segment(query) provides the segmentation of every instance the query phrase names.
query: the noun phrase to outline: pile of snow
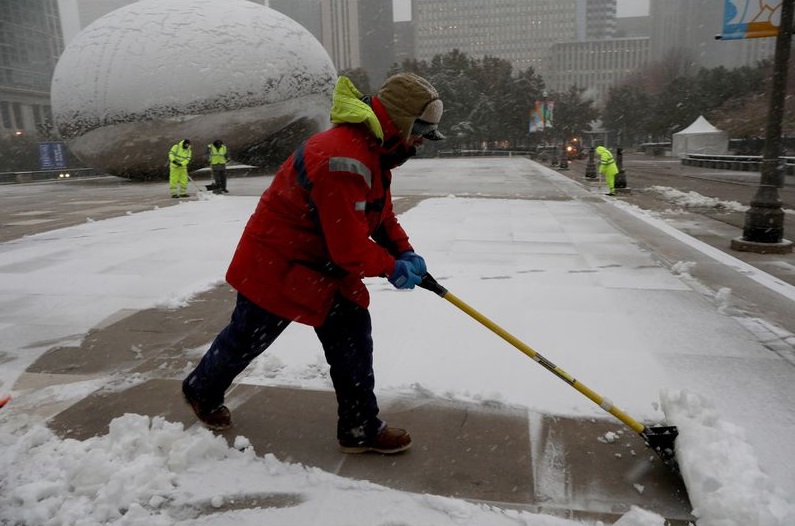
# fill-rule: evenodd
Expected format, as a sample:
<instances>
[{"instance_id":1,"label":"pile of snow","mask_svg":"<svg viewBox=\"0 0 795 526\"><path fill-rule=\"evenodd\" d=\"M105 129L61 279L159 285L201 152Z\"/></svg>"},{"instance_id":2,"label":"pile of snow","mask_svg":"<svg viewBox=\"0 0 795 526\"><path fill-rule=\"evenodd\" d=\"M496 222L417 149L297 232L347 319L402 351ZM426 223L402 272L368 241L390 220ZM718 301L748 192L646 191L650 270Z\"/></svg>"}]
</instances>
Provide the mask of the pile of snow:
<instances>
[{"instance_id":1,"label":"pile of snow","mask_svg":"<svg viewBox=\"0 0 795 526\"><path fill-rule=\"evenodd\" d=\"M57 439L46 427L37 424L19 437L0 428L0 470L3 474L0 496L0 523L19 525L80 525L167 526L179 524L233 524L240 526L271 524L321 524L328 526L357 524L446 525L474 524L544 526L581 526L585 523L431 495L413 494L391 490L368 482L345 479L314 468L280 462L270 454L258 458L246 438L237 437L234 448L228 447L224 439L196 426L185 430L181 424L129 413L111 421L109 434L82 441ZM618 526L664 526L663 517L635 507L620 519Z\"/></svg>"},{"instance_id":2,"label":"pile of snow","mask_svg":"<svg viewBox=\"0 0 795 526\"><path fill-rule=\"evenodd\" d=\"M23 525L60 524L146 526L167 526L179 524L315 524L320 516L324 525L399 523L406 525L450 525L471 524L545 526L604 526L602 522L573 521L431 495L420 495L391 490L369 482L346 479L312 468L278 461L273 455L257 456L247 438L238 436L230 448L224 439L197 425L185 430L182 424L129 413L110 422L109 434L81 441L59 438L41 424L35 424L25 431L12 432L8 421L0 421L0 470L4 474L0 490L0 523ZM790 526L795 523L795 504L762 472L740 428L722 420L707 401L685 391L662 392L662 406L669 421L677 425L676 455L700 526ZM633 506L614 526L664 526L665 520L656 514Z\"/></svg>"},{"instance_id":3,"label":"pile of snow","mask_svg":"<svg viewBox=\"0 0 795 526\"><path fill-rule=\"evenodd\" d=\"M787 526L795 524L795 505L792 501L792 496L784 494L759 467L753 448L746 441L745 434L741 428L723 420L708 401L691 393L680 391L671 391L662 393L661 401L668 420L676 424L680 433L675 444L676 457L693 507L693 514L698 520L698 526Z\"/></svg>"},{"instance_id":4,"label":"pile of snow","mask_svg":"<svg viewBox=\"0 0 795 526\"><path fill-rule=\"evenodd\" d=\"M713 209L730 212L744 212L750 208L736 201L724 201L716 198L706 197L694 191L684 192L674 188L659 186L652 186L647 189L648 192L659 195L665 200L683 208Z\"/></svg>"}]
</instances>

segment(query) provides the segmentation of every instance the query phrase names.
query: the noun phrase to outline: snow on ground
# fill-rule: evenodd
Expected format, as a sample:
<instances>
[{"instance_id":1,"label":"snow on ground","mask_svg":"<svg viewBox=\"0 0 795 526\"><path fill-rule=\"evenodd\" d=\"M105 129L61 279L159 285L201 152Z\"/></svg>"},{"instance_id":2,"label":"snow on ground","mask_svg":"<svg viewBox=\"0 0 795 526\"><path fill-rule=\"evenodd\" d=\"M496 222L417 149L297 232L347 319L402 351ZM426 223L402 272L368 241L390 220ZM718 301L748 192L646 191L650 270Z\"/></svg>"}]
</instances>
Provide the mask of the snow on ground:
<instances>
[{"instance_id":1,"label":"snow on ground","mask_svg":"<svg viewBox=\"0 0 795 526\"><path fill-rule=\"evenodd\" d=\"M39 393L12 391L15 378L55 341L73 341L117 310L179 303L219 282L256 198L212 196L207 199L59 230L4 243L0 252L0 336L5 341L0 389L16 397L0 414L0 524L160 525L193 524L480 524L571 525L577 522L426 495L413 495L331 475L309 467L283 463L270 456L256 457L243 436L231 448L206 430L130 414L113 421L109 434L81 442L59 439L31 417L14 413L14 404ZM699 526L788 526L795 523L791 403L792 367L764 350L748 333L627 238L581 203L447 198L426 200L400 218L418 251L426 257L431 273L452 292L640 420L667 420L680 428L677 452ZM553 414L604 415L596 406L440 298L425 291L396 291L383 280L371 280L378 389L383 392L421 391L441 398L518 405ZM311 330L292 325L267 356L255 363L242 382L328 387L324 363ZM663 526L662 517L635 508L623 517L619 526ZM48 397L75 395L50 387Z\"/></svg>"},{"instance_id":2,"label":"snow on ground","mask_svg":"<svg viewBox=\"0 0 795 526\"><path fill-rule=\"evenodd\" d=\"M660 196L667 201L684 208L713 208L726 211L743 212L747 211L748 207L735 201L726 201L715 198L706 197L694 191L686 192L673 188L661 186L651 186L647 191Z\"/></svg>"},{"instance_id":3,"label":"snow on ground","mask_svg":"<svg viewBox=\"0 0 795 526\"><path fill-rule=\"evenodd\" d=\"M0 523L44 525L50 524L148 526L222 524L241 526L316 524L326 526L360 524L448 525L473 524L492 525L575 526L578 522L429 495L409 494L362 481L349 480L310 467L280 462L271 455L257 457L245 438L239 437L231 449L225 440L198 426L185 430L181 425L130 413L111 422L109 434L84 441L58 440L45 427L38 426L21 436L0 435L0 468L7 474L0 500ZM660 516L635 508L623 517L625 526L663 526Z\"/></svg>"},{"instance_id":4,"label":"snow on ground","mask_svg":"<svg viewBox=\"0 0 795 526\"><path fill-rule=\"evenodd\" d=\"M736 201L727 201L716 198L704 196L694 191L684 192L674 188L662 186L651 186L644 191L657 195L663 199L685 209L712 209L729 212L746 212L749 207ZM784 214L795 214L795 210L787 209L783 209Z\"/></svg>"}]
</instances>

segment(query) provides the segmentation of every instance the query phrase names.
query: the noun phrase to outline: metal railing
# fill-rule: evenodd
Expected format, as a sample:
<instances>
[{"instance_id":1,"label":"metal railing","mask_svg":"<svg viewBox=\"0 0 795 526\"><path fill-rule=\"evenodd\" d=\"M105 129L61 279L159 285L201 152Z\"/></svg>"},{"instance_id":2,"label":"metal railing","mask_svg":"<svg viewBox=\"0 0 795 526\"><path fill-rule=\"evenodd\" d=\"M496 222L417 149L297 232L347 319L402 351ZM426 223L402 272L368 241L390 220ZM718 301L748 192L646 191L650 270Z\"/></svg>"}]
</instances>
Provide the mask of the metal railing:
<instances>
[{"instance_id":1,"label":"metal railing","mask_svg":"<svg viewBox=\"0 0 795 526\"><path fill-rule=\"evenodd\" d=\"M687 154L681 159L681 163L686 166L690 166L737 171L760 171L762 159L762 155L724 155L702 154ZM783 165L786 175L795 175L795 157L782 156L778 158Z\"/></svg>"},{"instance_id":2,"label":"metal railing","mask_svg":"<svg viewBox=\"0 0 795 526\"><path fill-rule=\"evenodd\" d=\"M50 170L27 171L7 172L0 172L0 184L27 183L60 180L65 180L75 178L80 178L93 177L106 175L96 170L89 168L76 168L74 169Z\"/></svg>"}]
</instances>

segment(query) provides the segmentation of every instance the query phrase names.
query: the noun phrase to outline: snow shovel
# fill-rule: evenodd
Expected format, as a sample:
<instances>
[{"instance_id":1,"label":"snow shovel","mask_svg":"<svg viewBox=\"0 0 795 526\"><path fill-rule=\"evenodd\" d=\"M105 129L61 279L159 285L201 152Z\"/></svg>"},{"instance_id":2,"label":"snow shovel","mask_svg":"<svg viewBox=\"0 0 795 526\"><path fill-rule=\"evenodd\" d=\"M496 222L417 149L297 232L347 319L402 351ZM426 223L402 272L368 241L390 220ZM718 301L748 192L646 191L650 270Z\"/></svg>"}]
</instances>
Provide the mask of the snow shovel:
<instances>
[{"instance_id":1,"label":"snow shovel","mask_svg":"<svg viewBox=\"0 0 795 526\"><path fill-rule=\"evenodd\" d=\"M196 193L197 197L201 199L201 198L206 192L199 187L199 186L193 179L190 175L188 175L188 179L190 184L193 186L194 190Z\"/></svg>"},{"instance_id":2,"label":"snow shovel","mask_svg":"<svg viewBox=\"0 0 795 526\"><path fill-rule=\"evenodd\" d=\"M534 360L639 434L647 445L657 453L665 464L678 471L678 467L674 454L674 442L678 434L676 426L658 426L652 427L642 424L634 419L617 407L609 400L598 394L571 376L560 368L458 298L441 285L429 274L425 274L419 286L434 293L453 304L529 357Z\"/></svg>"}]
</instances>

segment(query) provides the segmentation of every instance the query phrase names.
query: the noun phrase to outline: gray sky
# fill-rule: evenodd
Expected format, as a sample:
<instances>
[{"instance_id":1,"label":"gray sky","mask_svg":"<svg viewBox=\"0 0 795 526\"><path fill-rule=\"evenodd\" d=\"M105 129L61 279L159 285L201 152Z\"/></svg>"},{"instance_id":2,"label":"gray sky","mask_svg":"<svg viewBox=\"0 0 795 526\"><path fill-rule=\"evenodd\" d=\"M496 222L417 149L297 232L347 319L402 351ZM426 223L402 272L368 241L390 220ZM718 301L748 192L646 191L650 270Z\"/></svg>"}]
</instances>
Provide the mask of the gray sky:
<instances>
[{"instance_id":1,"label":"gray sky","mask_svg":"<svg viewBox=\"0 0 795 526\"><path fill-rule=\"evenodd\" d=\"M650 0L617 0L617 17L645 16L649 14L649 4Z\"/></svg>"},{"instance_id":2,"label":"gray sky","mask_svg":"<svg viewBox=\"0 0 795 526\"><path fill-rule=\"evenodd\" d=\"M648 15L649 9L649 0L617 0L617 16L622 17L641 16ZM410 0L393 0L394 17L395 21L404 21L410 19Z\"/></svg>"}]
</instances>

